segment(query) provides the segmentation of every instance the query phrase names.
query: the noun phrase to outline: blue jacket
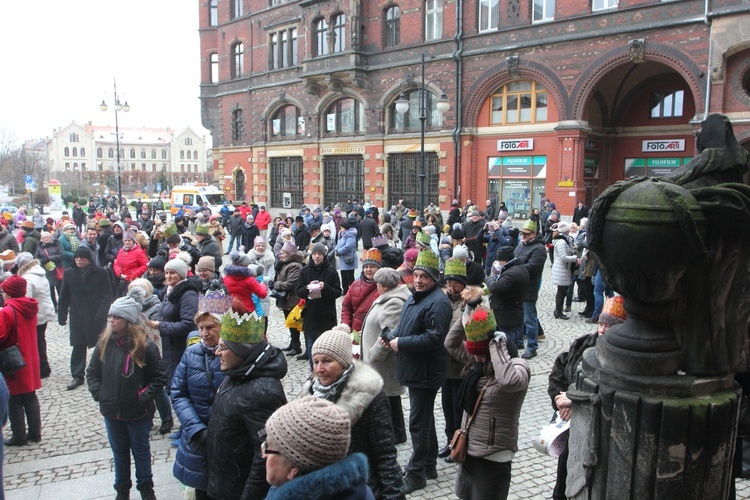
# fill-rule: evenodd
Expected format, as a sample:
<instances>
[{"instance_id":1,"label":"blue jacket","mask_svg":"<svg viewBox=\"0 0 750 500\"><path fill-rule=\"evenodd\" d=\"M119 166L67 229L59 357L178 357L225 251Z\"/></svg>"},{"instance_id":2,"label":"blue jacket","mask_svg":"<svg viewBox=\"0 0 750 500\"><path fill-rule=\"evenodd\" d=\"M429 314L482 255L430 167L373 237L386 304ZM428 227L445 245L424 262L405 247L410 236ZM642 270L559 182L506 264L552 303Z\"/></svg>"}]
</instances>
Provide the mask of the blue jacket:
<instances>
[{"instance_id":1,"label":"blue jacket","mask_svg":"<svg viewBox=\"0 0 750 500\"><path fill-rule=\"evenodd\" d=\"M404 305L398 327L394 330L393 335L398 338L397 369L398 380L402 386L429 389L436 389L441 387L446 377L449 356L444 346L444 341L449 329L452 316L452 305L440 286L437 285L428 291L414 292Z\"/></svg>"},{"instance_id":2,"label":"blue jacket","mask_svg":"<svg viewBox=\"0 0 750 500\"><path fill-rule=\"evenodd\" d=\"M224 379L224 375L221 371L219 358L198 343L187 348L173 375L171 391L172 404L181 425L181 435L173 470L174 476L183 484L206 491L208 483L208 470L207 449L194 441L195 434L207 429L216 391Z\"/></svg>"},{"instance_id":3,"label":"blue jacket","mask_svg":"<svg viewBox=\"0 0 750 500\"><path fill-rule=\"evenodd\" d=\"M357 255L357 240L356 235L358 231L354 228L350 228L340 233L336 246L336 254L339 258L337 260L339 270L344 271L354 270L358 268ZM354 255L353 261L349 263L346 262L345 256L349 256Z\"/></svg>"},{"instance_id":4,"label":"blue jacket","mask_svg":"<svg viewBox=\"0 0 750 500\"><path fill-rule=\"evenodd\" d=\"M368 464L366 456L360 453L356 453L339 462L302 476L295 478L279 487L271 487L265 500L288 500L304 498L308 500L374 500L374 495L366 483L368 468Z\"/></svg>"}]
</instances>

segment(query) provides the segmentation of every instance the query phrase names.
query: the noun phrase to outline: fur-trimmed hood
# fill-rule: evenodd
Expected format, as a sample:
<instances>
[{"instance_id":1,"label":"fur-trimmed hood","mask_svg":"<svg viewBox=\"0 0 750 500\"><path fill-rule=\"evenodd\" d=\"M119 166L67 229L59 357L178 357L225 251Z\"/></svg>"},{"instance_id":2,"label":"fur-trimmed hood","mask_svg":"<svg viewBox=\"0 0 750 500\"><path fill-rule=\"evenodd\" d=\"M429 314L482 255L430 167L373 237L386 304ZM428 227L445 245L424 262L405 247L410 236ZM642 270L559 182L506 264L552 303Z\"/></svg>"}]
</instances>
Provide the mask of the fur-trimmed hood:
<instances>
[{"instance_id":1,"label":"fur-trimmed hood","mask_svg":"<svg viewBox=\"0 0 750 500\"><path fill-rule=\"evenodd\" d=\"M381 376L370 366L359 361L353 360L354 368L339 398L335 404L345 410L349 415L353 426L357 422L376 396L381 392L384 384ZM301 396L312 394L312 386L313 380L311 376L304 384Z\"/></svg>"},{"instance_id":2,"label":"fur-trimmed hood","mask_svg":"<svg viewBox=\"0 0 750 500\"><path fill-rule=\"evenodd\" d=\"M22 266L18 268L17 275L22 276L31 270L36 266L38 266L38 270L33 274L38 274L44 277L46 274L43 268L42 268L38 259L33 259Z\"/></svg>"}]
</instances>

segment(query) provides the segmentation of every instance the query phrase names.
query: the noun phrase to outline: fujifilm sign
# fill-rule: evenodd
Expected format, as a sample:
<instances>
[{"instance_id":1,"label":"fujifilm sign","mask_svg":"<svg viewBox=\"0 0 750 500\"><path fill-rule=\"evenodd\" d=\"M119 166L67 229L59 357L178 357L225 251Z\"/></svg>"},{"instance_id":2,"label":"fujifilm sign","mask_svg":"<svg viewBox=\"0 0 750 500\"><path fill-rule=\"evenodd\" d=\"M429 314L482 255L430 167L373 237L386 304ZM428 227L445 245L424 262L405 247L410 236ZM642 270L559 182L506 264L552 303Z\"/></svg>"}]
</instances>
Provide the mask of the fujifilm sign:
<instances>
[{"instance_id":1,"label":"fujifilm sign","mask_svg":"<svg viewBox=\"0 0 750 500\"><path fill-rule=\"evenodd\" d=\"M499 140L497 145L498 151L507 151L528 150L532 150L535 148L533 147L534 139L532 138L525 138L521 139L517 139Z\"/></svg>"},{"instance_id":2,"label":"fujifilm sign","mask_svg":"<svg viewBox=\"0 0 750 500\"><path fill-rule=\"evenodd\" d=\"M646 140L642 142L642 151L645 152L670 151L685 151L685 139L674 139L672 140Z\"/></svg>"}]
</instances>

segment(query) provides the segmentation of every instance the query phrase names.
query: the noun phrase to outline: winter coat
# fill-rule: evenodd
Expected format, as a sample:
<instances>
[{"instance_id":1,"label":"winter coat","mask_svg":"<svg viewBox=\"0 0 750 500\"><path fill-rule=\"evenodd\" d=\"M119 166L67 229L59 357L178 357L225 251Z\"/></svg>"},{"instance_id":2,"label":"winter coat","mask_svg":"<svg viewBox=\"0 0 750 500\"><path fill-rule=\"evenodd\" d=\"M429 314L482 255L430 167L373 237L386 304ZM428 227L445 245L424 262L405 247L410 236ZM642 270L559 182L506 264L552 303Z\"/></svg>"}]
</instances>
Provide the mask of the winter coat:
<instances>
[{"instance_id":1,"label":"winter coat","mask_svg":"<svg viewBox=\"0 0 750 500\"><path fill-rule=\"evenodd\" d=\"M351 284L342 302L341 317L341 323L348 325L352 331L356 331L361 332L364 319L373 303L379 296L375 281L365 281L364 276L362 276Z\"/></svg>"},{"instance_id":2,"label":"winter coat","mask_svg":"<svg viewBox=\"0 0 750 500\"><path fill-rule=\"evenodd\" d=\"M570 386L575 380L583 354L586 349L595 347L597 341L599 336L598 331L593 333L583 335L577 338L572 342L568 351L560 353L556 358L548 378L548 393L550 397L552 406L556 411L558 409L555 403L555 397L561 392L566 392Z\"/></svg>"},{"instance_id":3,"label":"winter coat","mask_svg":"<svg viewBox=\"0 0 750 500\"><path fill-rule=\"evenodd\" d=\"M361 350L362 361L372 366L380 375L384 382L384 392L388 397L399 396L406 391L398 382L397 375L397 353L383 346L379 341L380 335L384 328L395 329L398 325L403 307L411 293L406 285L399 285L377 297L364 320L361 333Z\"/></svg>"},{"instance_id":4,"label":"winter coat","mask_svg":"<svg viewBox=\"0 0 750 500\"><path fill-rule=\"evenodd\" d=\"M339 462L295 478L279 487L271 487L265 500L295 500L303 498L307 500L374 500L375 498L366 483L368 470L367 458L362 454L354 454Z\"/></svg>"},{"instance_id":5,"label":"winter coat","mask_svg":"<svg viewBox=\"0 0 750 500\"><path fill-rule=\"evenodd\" d=\"M490 294L490 306L494 313L498 328L513 328L522 326L524 321L523 301L530 284L528 272L519 259L513 258L502 267L500 274L489 276L485 281Z\"/></svg>"},{"instance_id":6,"label":"winter coat","mask_svg":"<svg viewBox=\"0 0 750 500\"><path fill-rule=\"evenodd\" d=\"M105 227L104 231L97 237L98 251L98 262L101 267L105 267L108 263L105 256L106 248L110 237L113 233L109 227Z\"/></svg>"},{"instance_id":7,"label":"winter coat","mask_svg":"<svg viewBox=\"0 0 750 500\"><path fill-rule=\"evenodd\" d=\"M183 484L206 491L208 484L208 468L207 449L195 441L196 434L207 429L216 393L224 378L220 365L220 358L199 343L187 348L173 375L171 390L172 405L181 424L181 434L172 474Z\"/></svg>"},{"instance_id":8,"label":"winter coat","mask_svg":"<svg viewBox=\"0 0 750 500\"><path fill-rule=\"evenodd\" d=\"M60 245L62 253L62 266L67 269L73 264L73 260L74 250L72 249L72 245L68 235L62 234L59 238ZM78 238L74 235L70 237L71 238Z\"/></svg>"},{"instance_id":9,"label":"winter coat","mask_svg":"<svg viewBox=\"0 0 750 500\"><path fill-rule=\"evenodd\" d=\"M294 308L299 301L296 291L297 283L299 279L299 274L303 267L303 256L299 251L289 255L288 260L277 263L278 269L274 282L273 290L288 291L287 299L276 299L276 305L283 310L288 311Z\"/></svg>"},{"instance_id":10,"label":"winter coat","mask_svg":"<svg viewBox=\"0 0 750 500\"><path fill-rule=\"evenodd\" d=\"M7 250L13 250L16 254L20 252L20 248L14 236L7 229L3 228L0 231L0 252Z\"/></svg>"},{"instance_id":11,"label":"winter coat","mask_svg":"<svg viewBox=\"0 0 750 500\"><path fill-rule=\"evenodd\" d=\"M41 388L40 365L37 343L37 324L38 304L36 300L28 297L6 299L4 307L0 308L0 351L17 344L22 355L27 365L13 374L4 376L11 396L33 392Z\"/></svg>"},{"instance_id":12,"label":"winter coat","mask_svg":"<svg viewBox=\"0 0 750 500\"><path fill-rule=\"evenodd\" d=\"M247 309L248 313L255 311L255 306L252 297L253 294L262 299L266 297L268 292L266 285L258 282L249 268L243 266L229 265L224 270L225 275L223 281L230 295L241 300Z\"/></svg>"},{"instance_id":13,"label":"winter coat","mask_svg":"<svg viewBox=\"0 0 750 500\"><path fill-rule=\"evenodd\" d=\"M165 361L173 366L177 366L186 348L186 340L189 333L197 329L194 320L197 310L200 285L193 280L187 279L179 282L163 300L160 311L159 320L159 331L162 341L162 354Z\"/></svg>"},{"instance_id":14,"label":"winter coat","mask_svg":"<svg viewBox=\"0 0 750 500\"><path fill-rule=\"evenodd\" d=\"M379 228L376 220L371 216L366 216L360 224L359 231L363 243L363 247L368 249L372 247L372 238L379 233Z\"/></svg>"},{"instance_id":15,"label":"winter coat","mask_svg":"<svg viewBox=\"0 0 750 500\"><path fill-rule=\"evenodd\" d=\"M352 228L340 232L336 246L336 254L338 257L338 263L340 271L350 271L358 268L357 255L357 246L356 229ZM353 255L353 260L347 263L347 259L351 258Z\"/></svg>"},{"instance_id":16,"label":"winter coat","mask_svg":"<svg viewBox=\"0 0 750 500\"><path fill-rule=\"evenodd\" d=\"M456 323L462 321L463 312L466 306L461 293L448 296L446 288L446 295L451 303L452 309L451 325L449 331L453 328ZM446 378L449 379L459 380L463 378L463 371L465 365L451 356L449 358ZM483 294L483 289L477 286L474 286L468 289L472 292L473 300L478 302L482 300Z\"/></svg>"},{"instance_id":17,"label":"winter coat","mask_svg":"<svg viewBox=\"0 0 750 500\"><path fill-rule=\"evenodd\" d=\"M266 284L274 281L275 273L275 267L274 267L276 260L272 251L267 248L265 252L261 254L257 252L254 248L249 250L247 253L251 264L259 264L263 266L263 280Z\"/></svg>"},{"instance_id":18,"label":"winter coat","mask_svg":"<svg viewBox=\"0 0 750 500\"><path fill-rule=\"evenodd\" d=\"M121 234L112 234L107 241L103 255L104 260L100 260L100 264L104 267L108 264L114 262L118 255L119 251L124 245L123 239Z\"/></svg>"},{"instance_id":19,"label":"winter coat","mask_svg":"<svg viewBox=\"0 0 750 500\"><path fill-rule=\"evenodd\" d=\"M470 220L463 225L462 229L465 236L464 243L474 255L474 261L483 262L484 250L484 242L482 236L482 230L485 222L482 218L476 222Z\"/></svg>"},{"instance_id":20,"label":"winter coat","mask_svg":"<svg viewBox=\"0 0 750 500\"><path fill-rule=\"evenodd\" d=\"M560 234L553 239L554 249L554 254L555 258L552 267L552 276L551 281L554 286L568 286L572 284L572 268L571 263L577 262L577 257L573 251L572 244L568 236Z\"/></svg>"},{"instance_id":21,"label":"winter coat","mask_svg":"<svg viewBox=\"0 0 750 500\"><path fill-rule=\"evenodd\" d=\"M209 222L209 233L214 239L219 247L222 248L223 246L222 242L225 238L225 230L217 219L215 219Z\"/></svg>"},{"instance_id":22,"label":"winter coat","mask_svg":"<svg viewBox=\"0 0 750 500\"><path fill-rule=\"evenodd\" d=\"M328 259L324 256L320 265L316 265L312 261L300 271L300 276L297 283L296 294L300 299L306 299L306 304L302 314L303 320L303 331L307 334L319 334L331 329L337 324L336 305L335 299L341 296L342 290L339 275L329 264ZM320 299L309 299L309 292L307 287L313 280L324 284Z\"/></svg>"},{"instance_id":23,"label":"winter coat","mask_svg":"<svg viewBox=\"0 0 750 500\"><path fill-rule=\"evenodd\" d=\"M27 287L26 296L35 299L38 303L39 311L38 309L37 324L40 325L56 320L55 308L51 300L49 282L46 276L46 272L40 265L39 260L33 260L18 269L17 275L23 277L27 282Z\"/></svg>"},{"instance_id":24,"label":"winter coat","mask_svg":"<svg viewBox=\"0 0 750 500\"><path fill-rule=\"evenodd\" d=\"M261 231L267 231L268 227L271 222L271 216L269 212L265 210L259 212L255 218L255 222L258 227Z\"/></svg>"},{"instance_id":25,"label":"winter coat","mask_svg":"<svg viewBox=\"0 0 750 500\"><path fill-rule=\"evenodd\" d=\"M298 228L294 234L294 240L297 247L299 251L305 252L307 251L311 237L308 227L309 226L303 225Z\"/></svg>"},{"instance_id":26,"label":"winter coat","mask_svg":"<svg viewBox=\"0 0 750 500\"><path fill-rule=\"evenodd\" d=\"M530 285L527 290L523 300L533 302L537 301L540 286L545 263L547 258L546 246L541 238L538 237L525 244L520 242L514 251L515 257L522 263L528 272Z\"/></svg>"},{"instance_id":27,"label":"winter coat","mask_svg":"<svg viewBox=\"0 0 750 500\"><path fill-rule=\"evenodd\" d=\"M215 264L215 271L218 272L222 264L222 252L216 241L211 235L206 235L202 241L198 242L197 247L201 254L201 256L210 256L214 258ZM197 265L197 262L193 263Z\"/></svg>"},{"instance_id":28,"label":"winter coat","mask_svg":"<svg viewBox=\"0 0 750 500\"><path fill-rule=\"evenodd\" d=\"M277 236L277 237L273 246L273 254L278 261L281 257L280 256L281 249L288 241L295 242L291 236L288 240L283 239L281 235Z\"/></svg>"},{"instance_id":29,"label":"winter coat","mask_svg":"<svg viewBox=\"0 0 750 500\"><path fill-rule=\"evenodd\" d=\"M232 215L229 219L228 226L229 234L236 237L241 237L242 233L242 229L244 225L245 219L239 215Z\"/></svg>"},{"instance_id":30,"label":"winter coat","mask_svg":"<svg viewBox=\"0 0 750 500\"><path fill-rule=\"evenodd\" d=\"M242 227L241 243L244 246L246 250L254 247L254 241L256 237L260 236L260 231L258 227L255 223L251 224L245 223Z\"/></svg>"},{"instance_id":31,"label":"winter coat","mask_svg":"<svg viewBox=\"0 0 750 500\"><path fill-rule=\"evenodd\" d=\"M264 439L263 429L267 420L273 412L287 402L281 380L287 374L287 364L283 352L264 342L255 345L251 353L239 367L224 372L225 377L216 394L208 426L208 495L213 498L250 500L264 498L269 487L265 479L265 462L261 455L260 446ZM264 356L258 361L253 370L249 370L264 351Z\"/></svg>"},{"instance_id":32,"label":"winter coat","mask_svg":"<svg viewBox=\"0 0 750 500\"><path fill-rule=\"evenodd\" d=\"M149 259L137 243L128 250L121 248L113 265L115 276L120 277L126 275L125 281L128 283L140 277L147 271Z\"/></svg>"},{"instance_id":33,"label":"winter coat","mask_svg":"<svg viewBox=\"0 0 750 500\"><path fill-rule=\"evenodd\" d=\"M60 325L65 325L68 320L68 313L70 313L70 346L79 346L94 347L99 337L106 325L109 308L113 300L112 296L108 271L102 268L90 264L82 271L75 263L65 270L58 302L58 321Z\"/></svg>"},{"instance_id":34,"label":"winter coat","mask_svg":"<svg viewBox=\"0 0 750 500\"><path fill-rule=\"evenodd\" d=\"M95 348L86 371L86 380L94 401L99 403L100 413L106 418L114 420L137 420L155 413L154 397L164 388L166 377L159 355L158 348L153 342L146 341L145 364L141 367L134 362L129 351L131 341L128 336L120 337L113 333L106 347L103 362L101 358L101 351L98 344Z\"/></svg>"},{"instance_id":35,"label":"winter coat","mask_svg":"<svg viewBox=\"0 0 750 500\"><path fill-rule=\"evenodd\" d=\"M382 391L383 381L377 372L371 367L358 361L354 361L354 368L341 391L337 400L333 401L337 406L345 410L352 420L351 438L348 454L362 453L367 457L369 465L368 484L377 499L401 499L402 478L397 459L397 453L390 414L390 408L387 397ZM303 386L302 396L314 394L310 378Z\"/></svg>"},{"instance_id":36,"label":"winter coat","mask_svg":"<svg viewBox=\"0 0 750 500\"><path fill-rule=\"evenodd\" d=\"M482 286L484 283L486 277L484 267L478 262L473 260L469 260L466 264L467 274L467 286Z\"/></svg>"},{"instance_id":37,"label":"winter coat","mask_svg":"<svg viewBox=\"0 0 750 500\"><path fill-rule=\"evenodd\" d=\"M450 301L437 284L433 289L419 292L415 291L404 305L398 327L393 331L393 335L398 338L397 369L399 384L408 387L431 389L439 389L444 382L447 370L448 354L443 345L444 340L449 328L452 312Z\"/></svg>"},{"instance_id":38,"label":"winter coat","mask_svg":"<svg viewBox=\"0 0 750 500\"><path fill-rule=\"evenodd\" d=\"M24 239L21 251L30 253L31 255L35 255L36 251L41 240L40 232L35 229L30 232L25 232Z\"/></svg>"},{"instance_id":39,"label":"winter coat","mask_svg":"<svg viewBox=\"0 0 750 500\"><path fill-rule=\"evenodd\" d=\"M63 267L62 260L63 260L62 249L59 240L53 239L50 244L40 243L34 255L35 259L39 260L40 264L43 268L50 261L54 263L56 267ZM55 278L55 269L49 271L45 270L48 276Z\"/></svg>"},{"instance_id":40,"label":"winter coat","mask_svg":"<svg viewBox=\"0 0 750 500\"><path fill-rule=\"evenodd\" d=\"M514 452L518 451L518 430L521 408L527 392L531 374L529 364L523 358L510 358L504 340L500 343L492 339L489 346L489 359L494 370L494 377L490 379L483 374L477 382L476 390L479 391L490 380L471 424L468 434L468 455L481 458L502 451L509 450ZM445 347L455 359L468 364L475 360L466 350L464 346L465 334L462 323L458 322L451 330L445 340ZM462 427L466 425L467 413L463 411Z\"/></svg>"}]
</instances>

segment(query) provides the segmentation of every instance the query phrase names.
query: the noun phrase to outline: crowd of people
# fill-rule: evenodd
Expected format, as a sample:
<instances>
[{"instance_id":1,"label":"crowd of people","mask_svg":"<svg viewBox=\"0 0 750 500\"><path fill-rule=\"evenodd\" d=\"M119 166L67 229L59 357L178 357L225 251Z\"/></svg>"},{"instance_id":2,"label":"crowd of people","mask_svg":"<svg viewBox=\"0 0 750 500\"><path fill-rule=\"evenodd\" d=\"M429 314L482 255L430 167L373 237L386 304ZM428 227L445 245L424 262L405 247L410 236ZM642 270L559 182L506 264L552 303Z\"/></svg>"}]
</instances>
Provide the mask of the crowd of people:
<instances>
[{"instance_id":1,"label":"crowd of people","mask_svg":"<svg viewBox=\"0 0 750 500\"><path fill-rule=\"evenodd\" d=\"M173 475L202 498L293 498L321 478L328 478L330 490L318 498L403 498L437 478L437 459L450 460L450 439L471 420L467 459L459 467L454 492L461 498L506 498L511 481L511 465L517 449L519 417L531 376L528 360L536 356L543 330L535 308L547 257L556 291L554 318L568 319L572 300L585 301L584 315L598 324L607 288L586 248L586 212L580 203L576 225L563 221L548 199L518 228L505 207L488 200L481 210L469 200L464 208L454 199L445 222L439 207L431 203L421 214L398 203L382 213L372 204L351 200L325 208L304 206L297 212L273 219L264 206L227 204L214 216L207 207L166 220L140 205L136 214L92 209L80 224L80 206L39 228L27 219L0 224L0 252L4 306L0 312L14 320L0 323L0 348L16 337L27 364L9 383L11 435L4 444L19 447L43 439L37 390L52 371L46 357L45 329L51 320L69 328L71 391L85 384L100 407L113 456L117 499L130 498L132 453L137 488L143 498L155 498L148 437L157 411L160 418L158 432L169 435L177 449ZM300 394L285 394L283 381L292 360L309 363L311 374ZM275 347L267 341L269 315L282 314L289 330L288 345ZM438 437L433 408L439 390L445 419L445 439ZM404 471L398 465L396 447L411 437L412 451ZM407 391L410 405L405 417L400 400ZM552 398L554 408L564 414L565 401Z\"/></svg>"}]
</instances>

